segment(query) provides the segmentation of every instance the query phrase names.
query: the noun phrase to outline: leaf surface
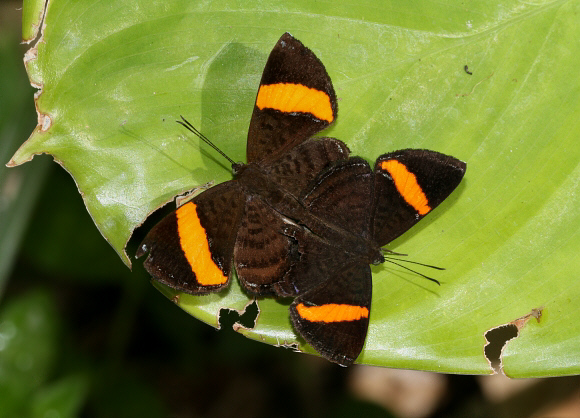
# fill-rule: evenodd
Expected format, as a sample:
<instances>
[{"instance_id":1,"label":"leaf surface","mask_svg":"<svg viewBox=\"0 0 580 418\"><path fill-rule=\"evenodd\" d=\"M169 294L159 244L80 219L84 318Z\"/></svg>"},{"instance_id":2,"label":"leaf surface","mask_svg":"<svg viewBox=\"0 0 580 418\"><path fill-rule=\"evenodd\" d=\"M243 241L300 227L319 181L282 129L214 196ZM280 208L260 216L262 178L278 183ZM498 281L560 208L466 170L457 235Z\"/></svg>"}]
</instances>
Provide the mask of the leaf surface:
<instances>
[{"instance_id":1,"label":"leaf surface","mask_svg":"<svg viewBox=\"0 0 580 418\"><path fill-rule=\"evenodd\" d=\"M222 0L202 3L183 1L106 4L84 1L51 1L47 7L41 41L35 45L36 58L26 64L32 81L43 88L37 102L41 123L10 161L16 166L41 153L49 153L71 173L99 230L128 265L124 247L132 232L151 212L180 193L213 180L216 184L231 178L227 164L194 138L187 137L174 121L184 115L235 160L244 160L247 128L259 80L268 53L283 32L289 31L317 54L331 75L339 98L338 122L323 134L344 140L353 152L372 161L382 153L401 148L426 148L453 155L468 162L467 176L456 192L425 220L390 245L393 250L411 254L413 260L444 266L448 270L437 274L441 287L385 265L373 269L373 300L369 333L360 363L457 373L491 373L483 352L485 331L523 316L535 308L544 308L541 322L530 321L503 352L504 372L515 377L580 373L580 306L579 162L580 106L579 1L434 1L329 3L298 0L283 2L242 2ZM240 331L252 338L273 344L294 343L308 350L292 331L285 303L262 298L256 328ZM235 283L226 293L206 297L180 296L179 304L192 314L215 326L220 307L243 308L250 300Z\"/></svg>"}]
</instances>

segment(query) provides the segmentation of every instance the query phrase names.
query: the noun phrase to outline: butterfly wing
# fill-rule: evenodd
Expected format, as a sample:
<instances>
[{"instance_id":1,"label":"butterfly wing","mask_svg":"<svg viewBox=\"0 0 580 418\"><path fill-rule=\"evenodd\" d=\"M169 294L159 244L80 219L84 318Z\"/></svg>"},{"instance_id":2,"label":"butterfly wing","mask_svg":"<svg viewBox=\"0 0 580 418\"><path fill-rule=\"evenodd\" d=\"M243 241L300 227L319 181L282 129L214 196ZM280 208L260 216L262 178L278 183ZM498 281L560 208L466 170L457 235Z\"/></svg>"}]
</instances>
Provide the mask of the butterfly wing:
<instances>
[{"instance_id":1,"label":"butterfly wing","mask_svg":"<svg viewBox=\"0 0 580 418\"><path fill-rule=\"evenodd\" d=\"M296 240L284 233L286 224L283 217L260 198L255 196L247 196L244 213L241 220L234 251L234 261L238 277L242 285L250 292L256 294L274 293L272 286L280 282L299 258Z\"/></svg>"},{"instance_id":2,"label":"butterfly wing","mask_svg":"<svg viewBox=\"0 0 580 418\"><path fill-rule=\"evenodd\" d=\"M357 236L368 238L370 229L370 210L372 194L372 182L373 178L371 168L365 160L359 157L352 157L347 160L336 162L327 169L321 172L311 184L310 188L302 197L302 201L311 213L329 224L337 226ZM328 236L322 232L321 237Z\"/></svg>"},{"instance_id":3,"label":"butterfly wing","mask_svg":"<svg viewBox=\"0 0 580 418\"><path fill-rule=\"evenodd\" d=\"M337 112L337 100L331 81L323 65L314 53L286 32L277 42L268 59L261 80L249 128L247 146L247 163L258 162L268 163L275 160L292 148L328 126L335 120Z\"/></svg>"},{"instance_id":4,"label":"butterfly wing","mask_svg":"<svg viewBox=\"0 0 580 418\"><path fill-rule=\"evenodd\" d=\"M344 366L352 364L359 355L363 347L367 332L369 320L372 291L372 282L370 266L355 261L340 267L320 285L300 295L294 300L289 309L291 319L296 330L316 351L329 360Z\"/></svg>"},{"instance_id":5,"label":"butterfly wing","mask_svg":"<svg viewBox=\"0 0 580 418\"><path fill-rule=\"evenodd\" d=\"M356 157L334 163L317 177L303 197L303 201L312 213L329 223L361 237L372 239L382 246L408 229L439 204L457 187L465 172L466 164L454 158L436 152L421 150L403 150L378 157L373 174L365 161ZM352 248L342 242L334 248L336 261L346 260L345 264L328 275L323 271L319 278L321 284L300 292L290 307L290 314L295 328L305 340L327 359L342 365L349 365L357 358L363 346L367 331L370 311L372 281L370 268L364 258L352 253ZM325 254L320 260L327 260ZM295 280L300 283L299 274Z\"/></svg>"},{"instance_id":6,"label":"butterfly wing","mask_svg":"<svg viewBox=\"0 0 580 418\"><path fill-rule=\"evenodd\" d=\"M297 197L301 195L321 171L327 167L333 162L348 159L350 151L347 146L341 141L331 138L310 138L284 154L277 160L273 162L268 166L264 168L270 180L278 184L285 190Z\"/></svg>"},{"instance_id":7,"label":"butterfly wing","mask_svg":"<svg viewBox=\"0 0 580 418\"><path fill-rule=\"evenodd\" d=\"M434 151L408 149L385 154L378 158L375 165L372 218L372 238L380 246L386 245L410 228L437 206L458 186L466 171L466 164L458 159Z\"/></svg>"},{"instance_id":8,"label":"butterfly wing","mask_svg":"<svg viewBox=\"0 0 580 418\"><path fill-rule=\"evenodd\" d=\"M139 257L148 252L150 253L144 263L146 270L158 281L178 290L193 294L201 294L218 291L228 285L230 277L234 246L241 216L243 212L244 196L236 181L230 181L215 186L197 196L168 215L147 234L136 255Z\"/></svg>"}]
</instances>

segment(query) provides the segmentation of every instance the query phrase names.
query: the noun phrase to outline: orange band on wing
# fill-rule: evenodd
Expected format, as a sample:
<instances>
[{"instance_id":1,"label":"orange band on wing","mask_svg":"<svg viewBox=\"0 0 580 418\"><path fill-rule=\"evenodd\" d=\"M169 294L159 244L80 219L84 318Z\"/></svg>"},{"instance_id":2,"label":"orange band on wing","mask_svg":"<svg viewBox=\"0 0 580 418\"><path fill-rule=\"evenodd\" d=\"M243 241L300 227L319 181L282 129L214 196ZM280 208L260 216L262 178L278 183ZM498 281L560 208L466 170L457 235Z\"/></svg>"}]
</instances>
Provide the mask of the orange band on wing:
<instances>
[{"instance_id":1,"label":"orange band on wing","mask_svg":"<svg viewBox=\"0 0 580 418\"><path fill-rule=\"evenodd\" d=\"M178 231L181 247L187 260L196 276L197 281L204 286L217 285L226 283L228 278L215 263L212 258L205 230L201 224L196 210L196 206L192 201L180 207L176 212L177 216Z\"/></svg>"},{"instance_id":2,"label":"orange band on wing","mask_svg":"<svg viewBox=\"0 0 580 418\"><path fill-rule=\"evenodd\" d=\"M281 83L276 84L262 85L261 84L256 101L256 106L261 110L265 108L275 109L287 113L298 112L309 113L317 118L331 123L334 119L330 98L327 94L322 91L307 87L301 84Z\"/></svg>"},{"instance_id":3,"label":"orange band on wing","mask_svg":"<svg viewBox=\"0 0 580 418\"><path fill-rule=\"evenodd\" d=\"M396 189L409 205L411 205L421 216L426 214L432 209L428 204L428 200L418 183L415 175L407 170L405 165L396 160L386 160L381 162L381 169L388 171L394 181Z\"/></svg>"},{"instance_id":4,"label":"orange band on wing","mask_svg":"<svg viewBox=\"0 0 580 418\"><path fill-rule=\"evenodd\" d=\"M307 306L301 303L296 306L296 309L300 317L311 322L322 322L329 323L338 322L359 320L362 318L368 318L369 312L368 308L361 306L342 304L327 304L319 306Z\"/></svg>"}]
</instances>

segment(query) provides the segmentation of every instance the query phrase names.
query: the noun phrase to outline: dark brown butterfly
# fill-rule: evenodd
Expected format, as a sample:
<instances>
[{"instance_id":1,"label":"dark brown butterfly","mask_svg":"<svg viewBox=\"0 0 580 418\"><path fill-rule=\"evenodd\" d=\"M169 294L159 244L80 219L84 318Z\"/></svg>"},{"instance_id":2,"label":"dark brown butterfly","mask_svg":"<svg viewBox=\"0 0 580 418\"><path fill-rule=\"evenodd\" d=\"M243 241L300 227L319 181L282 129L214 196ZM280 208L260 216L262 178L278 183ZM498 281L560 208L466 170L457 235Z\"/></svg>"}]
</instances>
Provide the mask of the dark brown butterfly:
<instances>
[{"instance_id":1,"label":"dark brown butterfly","mask_svg":"<svg viewBox=\"0 0 580 418\"><path fill-rule=\"evenodd\" d=\"M250 124L247 145L247 164L233 163L234 179L215 186L197 196L167 216L151 230L141 245L137 255L149 254L144 264L149 273L160 282L186 293L201 294L219 291L228 285L233 267L245 291L257 295L271 294L277 297L295 297L290 309L290 316L297 332L324 357L342 365L351 364L361 352L366 336L371 306L372 282L370 265L385 262L382 247L406 231L444 200L459 184L466 170L465 162L433 151L408 149L381 155L373 167L360 157L350 157L348 147L337 139L311 137L333 123L337 114L337 100L330 78L320 60L300 42L286 32L277 42L266 63Z\"/></svg>"}]
</instances>

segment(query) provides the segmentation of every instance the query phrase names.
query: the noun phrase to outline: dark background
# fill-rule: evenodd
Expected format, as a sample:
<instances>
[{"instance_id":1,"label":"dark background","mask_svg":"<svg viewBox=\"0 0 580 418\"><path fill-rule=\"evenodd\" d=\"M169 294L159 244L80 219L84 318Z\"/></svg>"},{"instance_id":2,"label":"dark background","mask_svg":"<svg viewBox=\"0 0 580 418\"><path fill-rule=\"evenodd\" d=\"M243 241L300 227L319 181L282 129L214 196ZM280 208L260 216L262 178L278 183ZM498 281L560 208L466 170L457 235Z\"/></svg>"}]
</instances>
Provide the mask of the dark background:
<instances>
[{"instance_id":1,"label":"dark background","mask_svg":"<svg viewBox=\"0 0 580 418\"><path fill-rule=\"evenodd\" d=\"M191 416L282 417L414 416L418 417L555 416L578 416L580 412L580 381L578 377L512 381L500 378L439 375L355 366L345 369L321 359L248 340L230 329L240 316L233 312L222 315L222 328L219 332L189 316L153 288L139 261L130 272L94 226L71 177L48 156L39 156L23 166L7 170L4 166L18 146L30 135L36 123L33 95L21 60L28 46L20 44L20 2L0 2L0 209L0 417L187 417ZM135 235L128 254L133 255L136 244L154 221L149 221ZM506 385L495 397L485 388ZM426 405L422 412L405 409L404 405Z\"/></svg>"}]
</instances>

